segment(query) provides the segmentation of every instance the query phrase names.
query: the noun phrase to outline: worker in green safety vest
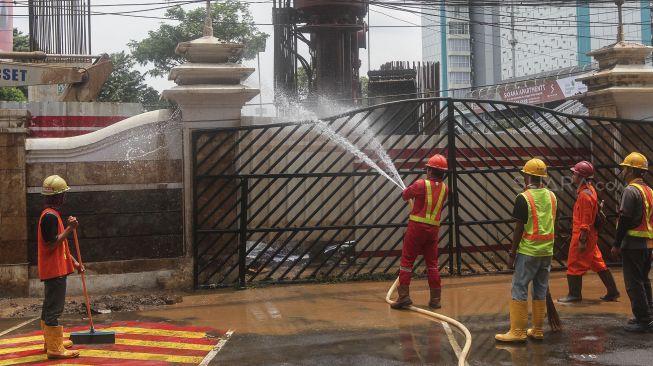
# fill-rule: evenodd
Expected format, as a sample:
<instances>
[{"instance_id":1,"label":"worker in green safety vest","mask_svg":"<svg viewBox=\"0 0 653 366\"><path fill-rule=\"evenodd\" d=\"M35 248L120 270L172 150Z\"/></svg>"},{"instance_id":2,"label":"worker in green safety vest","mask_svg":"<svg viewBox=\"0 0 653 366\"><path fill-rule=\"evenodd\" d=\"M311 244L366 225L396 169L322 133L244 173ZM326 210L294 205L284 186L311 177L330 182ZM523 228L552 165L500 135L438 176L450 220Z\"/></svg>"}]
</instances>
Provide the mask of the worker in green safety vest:
<instances>
[{"instance_id":1,"label":"worker in green safety vest","mask_svg":"<svg viewBox=\"0 0 653 366\"><path fill-rule=\"evenodd\" d=\"M529 337L536 339L543 339L543 323L545 314L549 275L553 253L555 230L555 222L557 207L557 199L553 192L544 187L544 178L548 177L546 164L541 159L532 159L527 162L522 170L525 182L525 190L517 196L513 213L516 222L508 264L515 269L512 281L512 300L510 304L510 330L504 334L496 334L495 340L505 342L524 342ZM533 282L532 303L532 313L533 327L528 330L528 285Z\"/></svg>"}]
</instances>

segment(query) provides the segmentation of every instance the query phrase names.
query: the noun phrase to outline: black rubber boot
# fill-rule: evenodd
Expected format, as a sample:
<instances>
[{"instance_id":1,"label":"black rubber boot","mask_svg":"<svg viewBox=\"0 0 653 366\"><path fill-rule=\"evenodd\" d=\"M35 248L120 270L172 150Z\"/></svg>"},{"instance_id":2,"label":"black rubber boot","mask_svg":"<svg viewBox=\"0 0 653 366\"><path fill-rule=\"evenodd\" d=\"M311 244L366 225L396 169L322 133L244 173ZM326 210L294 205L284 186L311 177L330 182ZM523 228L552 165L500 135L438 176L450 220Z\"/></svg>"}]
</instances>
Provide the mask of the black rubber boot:
<instances>
[{"instance_id":1,"label":"black rubber boot","mask_svg":"<svg viewBox=\"0 0 653 366\"><path fill-rule=\"evenodd\" d=\"M397 300L390 305L392 309L398 310L407 308L412 305L412 301L409 296L409 285L400 285L397 289L399 296Z\"/></svg>"},{"instance_id":2,"label":"black rubber boot","mask_svg":"<svg viewBox=\"0 0 653 366\"><path fill-rule=\"evenodd\" d=\"M565 298L558 299L558 302L563 303L567 303L578 302L582 300L582 276L567 275L567 278L569 290L568 296L564 297Z\"/></svg>"},{"instance_id":3,"label":"black rubber boot","mask_svg":"<svg viewBox=\"0 0 653 366\"><path fill-rule=\"evenodd\" d=\"M609 269L598 273L601 280L605 286L607 290L607 294L599 298L604 301L615 301L621 296L618 290L614 279Z\"/></svg>"},{"instance_id":4,"label":"black rubber boot","mask_svg":"<svg viewBox=\"0 0 653 366\"><path fill-rule=\"evenodd\" d=\"M433 309L440 309L441 307L441 288L436 289L432 288L430 290L430 300L428 306Z\"/></svg>"},{"instance_id":5,"label":"black rubber boot","mask_svg":"<svg viewBox=\"0 0 653 366\"><path fill-rule=\"evenodd\" d=\"M653 332L653 322L649 321L645 321L641 322L637 320L634 324L629 322L624 328L625 331L635 333L642 333Z\"/></svg>"}]
</instances>

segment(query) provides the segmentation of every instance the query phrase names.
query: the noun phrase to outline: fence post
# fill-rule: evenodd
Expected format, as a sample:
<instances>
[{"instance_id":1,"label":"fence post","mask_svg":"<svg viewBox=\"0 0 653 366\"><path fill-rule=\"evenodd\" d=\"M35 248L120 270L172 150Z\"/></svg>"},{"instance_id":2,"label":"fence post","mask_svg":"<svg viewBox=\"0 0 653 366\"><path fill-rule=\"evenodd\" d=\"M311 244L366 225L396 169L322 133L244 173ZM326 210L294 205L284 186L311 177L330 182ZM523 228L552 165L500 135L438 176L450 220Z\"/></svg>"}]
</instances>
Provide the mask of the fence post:
<instances>
[{"instance_id":1,"label":"fence post","mask_svg":"<svg viewBox=\"0 0 653 366\"><path fill-rule=\"evenodd\" d=\"M191 143L192 168L191 173L192 185L192 235L193 265L193 287L198 290L199 286L199 267L200 265L199 250L197 243L198 234L197 233L198 214L197 206L198 208L197 185L198 180L197 175L198 174L197 167L197 141L199 137L199 132L195 131L189 131ZM188 221L184 220L184 225L188 225Z\"/></svg>"},{"instance_id":2,"label":"fence post","mask_svg":"<svg viewBox=\"0 0 653 366\"><path fill-rule=\"evenodd\" d=\"M448 185L450 188L450 193L448 196L448 210L450 223L450 229L449 236L450 240L449 251L449 273L454 275L454 256L456 256L456 263L458 270L457 272L460 273L458 240L457 215L457 186L456 165L455 126L453 102L452 99L447 99L447 156L449 169L448 180ZM454 246L456 250L454 255Z\"/></svg>"},{"instance_id":3,"label":"fence post","mask_svg":"<svg viewBox=\"0 0 653 366\"><path fill-rule=\"evenodd\" d=\"M239 262L239 280L238 287L243 290L246 286L246 254L247 232L247 222L248 194L248 178L241 178L240 210L239 225L239 256L238 254Z\"/></svg>"}]
</instances>

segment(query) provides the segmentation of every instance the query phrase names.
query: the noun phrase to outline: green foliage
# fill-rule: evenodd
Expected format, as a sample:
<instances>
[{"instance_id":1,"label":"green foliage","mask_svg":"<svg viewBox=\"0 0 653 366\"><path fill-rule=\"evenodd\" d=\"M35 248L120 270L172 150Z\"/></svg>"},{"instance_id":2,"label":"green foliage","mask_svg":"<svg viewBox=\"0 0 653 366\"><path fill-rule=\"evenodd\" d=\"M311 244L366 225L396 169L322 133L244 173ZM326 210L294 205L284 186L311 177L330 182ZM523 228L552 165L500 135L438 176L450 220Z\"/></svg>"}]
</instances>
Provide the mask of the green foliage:
<instances>
[{"instance_id":1,"label":"green foliage","mask_svg":"<svg viewBox=\"0 0 653 366\"><path fill-rule=\"evenodd\" d=\"M298 67L296 75L297 89L298 96L300 100L306 99L310 93L310 86L313 81L309 79L308 74L305 68L302 66Z\"/></svg>"},{"instance_id":2,"label":"green foliage","mask_svg":"<svg viewBox=\"0 0 653 366\"><path fill-rule=\"evenodd\" d=\"M0 100L3 101L26 101L27 99L25 95L19 88L15 87L3 87L1 88L0 89Z\"/></svg>"},{"instance_id":3,"label":"green foliage","mask_svg":"<svg viewBox=\"0 0 653 366\"><path fill-rule=\"evenodd\" d=\"M359 80L361 84L361 94L362 98L367 98L368 96L368 92L369 78L366 76L361 76L359 79Z\"/></svg>"},{"instance_id":4,"label":"green foliage","mask_svg":"<svg viewBox=\"0 0 653 366\"><path fill-rule=\"evenodd\" d=\"M183 61L181 57L175 54L175 49L178 43L189 41L202 37L204 20L206 12L204 7L186 11L180 5L167 9L165 17L179 22L175 25L167 24L161 24L158 29L149 32L148 37L140 41L131 41L129 45L137 62L143 65L150 63L154 66L148 73L154 76L166 76L170 69ZM212 8L214 36L224 41L239 43L245 45L244 59L253 59L258 51L264 47L268 35L258 31L255 25L247 3L234 0L227 0L213 3Z\"/></svg>"},{"instance_id":5,"label":"green foliage","mask_svg":"<svg viewBox=\"0 0 653 366\"><path fill-rule=\"evenodd\" d=\"M2 87L0 90L0 100L5 101L25 101L28 99L26 98L27 88L25 87ZM22 33L17 28L13 28L13 51L22 52L29 51L29 36Z\"/></svg>"},{"instance_id":6,"label":"green foliage","mask_svg":"<svg viewBox=\"0 0 653 366\"><path fill-rule=\"evenodd\" d=\"M26 52L30 51L29 42L29 35L24 34L16 28L14 28L13 31L13 51L20 52Z\"/></svg>"},{"instance_id":7,"label":"green foliage","mask_svg":"<svg viewBox=\"0 0 653 366\"><path fill-rule=\"evenodd\" d=\"M102 102L112 102L141 103L147 108L159 106L159 93L153 88L144 83L145 76L140 72L133 69L136 64L136 62L132 56L123 51L111 54L113 64L113 71L108 79L105 83L97 101Z\"/></svg>"}]
</instances>

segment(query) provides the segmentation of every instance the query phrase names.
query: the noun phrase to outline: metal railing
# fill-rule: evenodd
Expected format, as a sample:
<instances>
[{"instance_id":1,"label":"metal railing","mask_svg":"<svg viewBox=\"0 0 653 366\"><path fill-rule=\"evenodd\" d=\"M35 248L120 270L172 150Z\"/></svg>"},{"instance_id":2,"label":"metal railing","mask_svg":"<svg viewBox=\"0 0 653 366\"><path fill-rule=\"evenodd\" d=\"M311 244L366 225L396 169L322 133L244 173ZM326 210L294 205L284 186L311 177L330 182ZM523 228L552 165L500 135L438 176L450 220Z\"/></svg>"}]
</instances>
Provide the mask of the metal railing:
<instances>
[{"instance_id":1,"label":"metal railing","mask_svg":"<svg viewBox=\"0 0 653 366\"><path fill-rule=\"evenodd\" d=\"M273 283L381 278L396 276L408 210L395 185L321 133L319 124L308 122L291 122L265 125L195 131L192 138L195 157L193 168L195 287L241 285L262 282ZM385 148L406 185L423 176L423 160L436 153L447 155L450 171L446 179L452 191L443 210L439 263L444 274L456 275L507 272L507 255L512 233L512 210L515 197L520 192L519 173L524 162L531 157L541 157L549 166L549 186L558 195L559 210L554 262L556 268L565 268L575 191L570 180L569 167L583 159L595 163L597 187L609 218L615 219L621 187L617 166L626 152L636 148L652 157L650 147L641 142L650 141L653 129L645 122L593 118L569 115L538 107L513 103L465 99L430 98L394 102L357 110L325 119L328 126L377 161L382 161L374 147L378 142ZM601 247L614 237L614 226L608 225L601 233ZM420 260L415 267L417 273L423 273L424 268Z\"/></svg>"}]
</instances>

